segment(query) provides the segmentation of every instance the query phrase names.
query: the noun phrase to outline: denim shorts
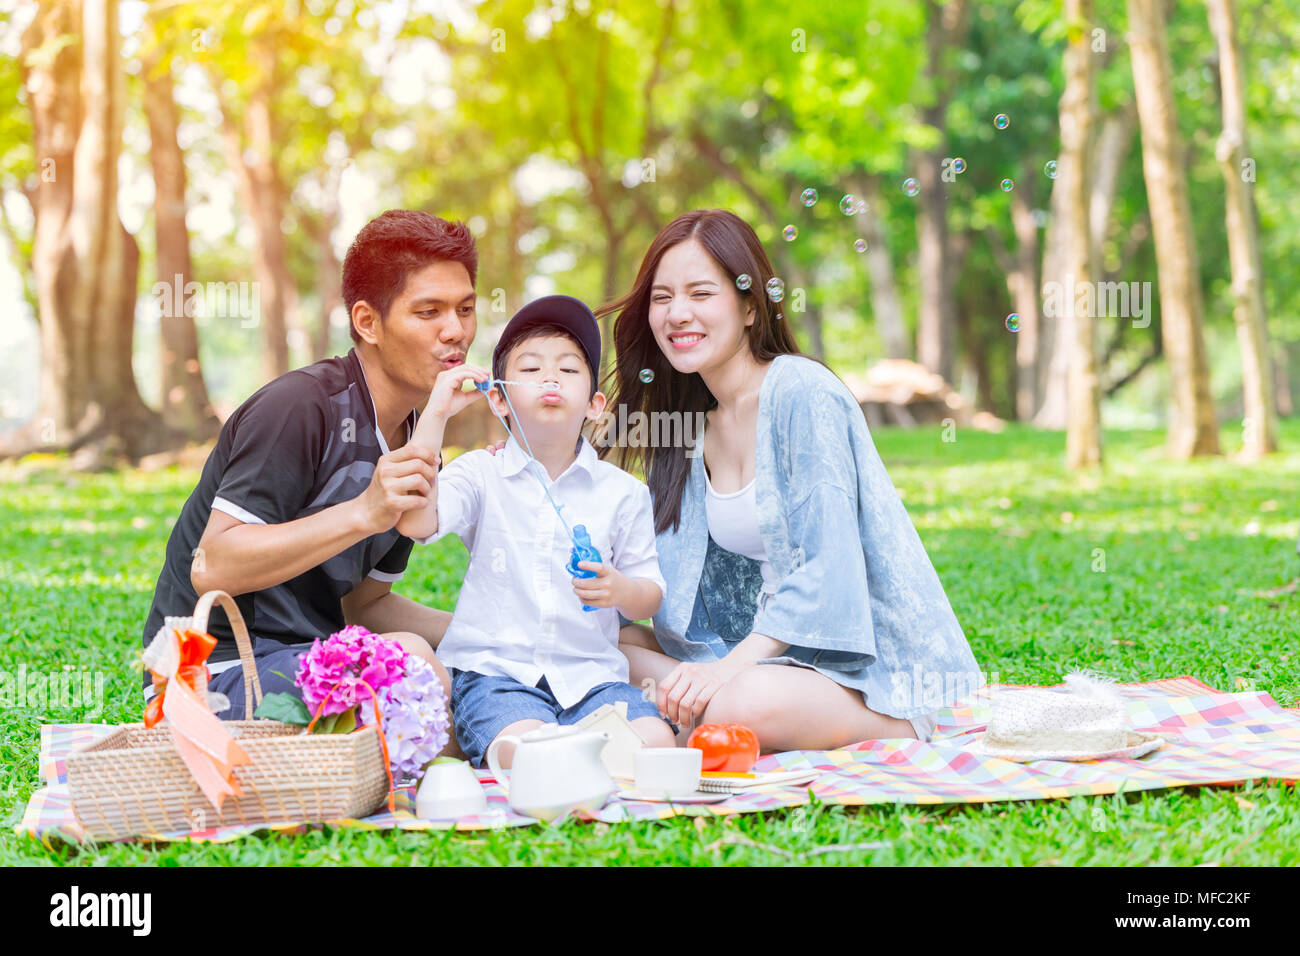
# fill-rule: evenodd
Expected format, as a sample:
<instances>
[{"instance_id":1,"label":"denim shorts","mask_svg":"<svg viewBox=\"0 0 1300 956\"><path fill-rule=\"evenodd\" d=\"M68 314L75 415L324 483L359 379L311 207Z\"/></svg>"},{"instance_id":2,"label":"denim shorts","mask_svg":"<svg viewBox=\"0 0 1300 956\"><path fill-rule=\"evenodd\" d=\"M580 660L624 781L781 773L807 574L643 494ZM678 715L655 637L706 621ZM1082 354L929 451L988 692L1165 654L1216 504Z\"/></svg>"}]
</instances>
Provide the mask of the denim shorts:
<instances>
[{"instance_id":1,"label":"denim shorts","mask_svg":"<svg viewBox=\"0 0 1300 956\"><path fill-rule=\"evenodd\" d=\"M294 683L298 669L300 656L312 648L312 643L278 646L273 642L264 640L259 643L259 653L255 654L254 661L257 668L260 685L264 695L286 693L301 699L303 693ZM212 676L208 686L210 690L225 694L231 702L230 709L216 715L225 720L245 720L245 705L243 671L241 666L235 666Z\"/></svg>"},{"instance_id":2,"label":"denim shorts","mask_svg":"<svg viewBox=\"0 0 1300 956\"><path fill-rule=\"evenodd\" d=\"M562 708L553 695L545 676L533 688L511 678L485 675L471 671L461 671L451 668L452 687L451 705L457 741L473 766L483 768L487 749L495 738L510 724L527 719L535 719L545 723L574 724L604 705L626 701L628 721L650 716L662 718L655 703L643 699L641 689L624 682L607 682L596 686L578 703L568 708Z\"/></svg>"}]
</instances>

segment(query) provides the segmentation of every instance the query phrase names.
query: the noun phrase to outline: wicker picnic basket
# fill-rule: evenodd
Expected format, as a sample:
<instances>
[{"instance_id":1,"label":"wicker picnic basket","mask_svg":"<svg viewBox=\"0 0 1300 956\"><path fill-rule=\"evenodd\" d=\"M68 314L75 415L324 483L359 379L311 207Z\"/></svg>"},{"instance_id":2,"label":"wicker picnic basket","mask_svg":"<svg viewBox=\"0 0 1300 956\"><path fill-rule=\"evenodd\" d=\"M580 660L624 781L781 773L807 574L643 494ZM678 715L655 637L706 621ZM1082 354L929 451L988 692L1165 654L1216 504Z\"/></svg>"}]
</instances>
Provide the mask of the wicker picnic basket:
<instances>
[{"instance_id":1,"label":"wicker picnic basket","mask_svg":"<svg viewBox=\"0 0 1300 956\"><path fill-rule=\"evenodd\" d=\"M246 626L235 602L227 592L211 590L199 598L190 627L203 633L214 601L226 611L238 647L244 679L245 719L225 722L251 761L233 769L243 794L226 798L219 813L208 801L175 748L167 722L148 729L141 724L123 725L102 739L68 755L66 769L74 813L89 837L99 840L151 836L237 824L311 822L366 816L379 808L388 792L388 776L377 727L373 723L348 734L304 734L302 727L271 720L249 719L263 697Z\"/></svg>"}]
</instances>

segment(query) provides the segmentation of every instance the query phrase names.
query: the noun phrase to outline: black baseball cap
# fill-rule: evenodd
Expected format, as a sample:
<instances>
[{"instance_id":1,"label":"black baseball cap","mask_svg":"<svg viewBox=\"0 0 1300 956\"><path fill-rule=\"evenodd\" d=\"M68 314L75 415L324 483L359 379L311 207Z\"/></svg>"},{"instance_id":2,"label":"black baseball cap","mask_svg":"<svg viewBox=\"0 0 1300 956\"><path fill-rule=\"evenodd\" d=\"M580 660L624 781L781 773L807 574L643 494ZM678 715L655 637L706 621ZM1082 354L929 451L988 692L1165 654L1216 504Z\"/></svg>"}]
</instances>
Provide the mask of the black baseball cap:
<instances>
[{"instance_id":1,"label":"black baseball cap","mask_svg":"<svg viewBox=\"0 0 1300 956\"><path fill-rule=\"evenodd\" d=\"M599 324L589 307L574 297L563 295L551 295L537 299L521 308L508 322L494 349L494 362L498 355L505 356L513 343L522 333L535 326L549 324L557 325L569 332L579 343L588 362L594 384L598 376L601 347Z\"/></svg>"}]
</instances>

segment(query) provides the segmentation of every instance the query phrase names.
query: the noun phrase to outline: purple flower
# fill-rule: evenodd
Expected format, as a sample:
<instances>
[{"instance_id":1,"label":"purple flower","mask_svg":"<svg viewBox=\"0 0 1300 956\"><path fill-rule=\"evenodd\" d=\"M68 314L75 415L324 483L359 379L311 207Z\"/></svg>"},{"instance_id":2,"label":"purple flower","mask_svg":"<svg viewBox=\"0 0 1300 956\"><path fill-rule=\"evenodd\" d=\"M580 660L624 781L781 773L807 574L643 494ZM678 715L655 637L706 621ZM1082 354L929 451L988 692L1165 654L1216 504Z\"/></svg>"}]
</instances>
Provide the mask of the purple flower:
<instances>
[{"instance_id":1,"label":"purple flower","mask_svg":"<svg viewBox=\"0 0 1300 956\"><path fill-rule=\"evenodd\" d=\"M434 668L421 658L409 654L406 675L378 691L390 761L394 774L417 778L423 773L424 767L438 755L450 740L450 722L445 689ZM368 699L361 699L360 703L361 723L366 724L374 722L374 706ZM362 689L361 698L369 697Z\"/></svg>"}]
</instances>

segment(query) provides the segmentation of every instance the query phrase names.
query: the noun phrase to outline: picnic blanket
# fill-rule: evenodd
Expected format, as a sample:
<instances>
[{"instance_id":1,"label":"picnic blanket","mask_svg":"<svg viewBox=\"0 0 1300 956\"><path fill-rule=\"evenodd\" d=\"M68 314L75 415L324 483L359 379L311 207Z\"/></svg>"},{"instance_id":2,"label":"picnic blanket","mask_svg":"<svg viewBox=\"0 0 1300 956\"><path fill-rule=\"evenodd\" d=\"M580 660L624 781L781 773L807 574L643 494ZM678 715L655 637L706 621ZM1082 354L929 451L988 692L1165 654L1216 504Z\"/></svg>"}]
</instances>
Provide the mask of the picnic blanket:
<instances>
[{"instance_id":1,"label":"picnic blanket","mask_svg":"<svg viewBox=\"0 0 1300 956\"><path fill-rule=\"evenodd\" d=\"M1117 685L1127 699L1133 729L1161 732L1169 742L1145 757L1084 762L1038 761L1026 765L971 753L970 745L982 737L990 711L990 686L941 711L930 742L907 739L870 740L836 750L780 752L760 758L756 771L816 769L822 773L813 784L735 795L718 804L683 806L612 799L597 812L580 818L612 823L687 815L726 815L801 806L814 802L849 805L974 803L1055 798L1189 786L1230 785L1263 779L1293 782L1300 778L1300 708L1282 708L1265 692L1222 693L1189 676L1143 683ZM54 839L77 841L85 838L72 811L65 770L66 755L112 729L104 724L43 725L39 767L46 785L33 795L16 830L49 844ZM532 825L539 822L511 811L502 787L485 771L478 771L489 798L489 812L453 821L429 821L414 816L414 784L398 788L396 813L385 810L365 818L330 821L330 825L368 829L477 829ZM153 839L225 842L258 831L303 832L308 824L260 824L167 833Z\"/></svg>"}]
</instances>

